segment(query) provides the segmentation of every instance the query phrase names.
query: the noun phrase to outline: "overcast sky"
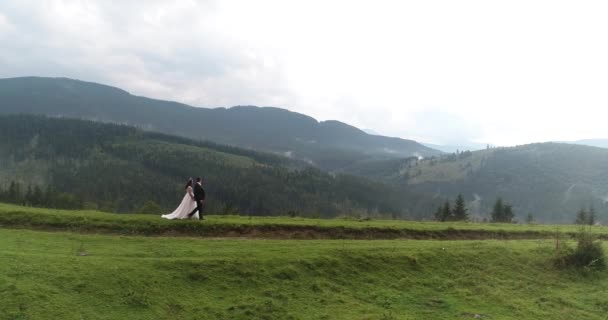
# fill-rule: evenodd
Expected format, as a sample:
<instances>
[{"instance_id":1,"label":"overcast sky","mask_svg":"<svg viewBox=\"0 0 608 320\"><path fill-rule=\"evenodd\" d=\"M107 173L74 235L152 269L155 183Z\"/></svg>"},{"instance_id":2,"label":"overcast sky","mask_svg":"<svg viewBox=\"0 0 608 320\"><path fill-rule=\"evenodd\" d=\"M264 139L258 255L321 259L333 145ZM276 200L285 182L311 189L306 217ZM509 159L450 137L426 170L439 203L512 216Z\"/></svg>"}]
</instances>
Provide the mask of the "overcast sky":
<instances>
[{"instance_id":1,"label":"overcast sky","mask_svg":"<svg viewBox=\"0 0 608 320\"><path fill-rule=\"evenodd\" d=\"M336 119L383 134L434 143L453 144L469 141L506 145L542 141L608 137L608 1L487 1L340 1L336 0L314 1L246 1L89 1L1 0L0 5L0 77L33 75L62 76L118 86L134 94L179 101L202 107L227 107L235 105L275 106L310 115L320 120Z\"/></svg>"}]
</instances>

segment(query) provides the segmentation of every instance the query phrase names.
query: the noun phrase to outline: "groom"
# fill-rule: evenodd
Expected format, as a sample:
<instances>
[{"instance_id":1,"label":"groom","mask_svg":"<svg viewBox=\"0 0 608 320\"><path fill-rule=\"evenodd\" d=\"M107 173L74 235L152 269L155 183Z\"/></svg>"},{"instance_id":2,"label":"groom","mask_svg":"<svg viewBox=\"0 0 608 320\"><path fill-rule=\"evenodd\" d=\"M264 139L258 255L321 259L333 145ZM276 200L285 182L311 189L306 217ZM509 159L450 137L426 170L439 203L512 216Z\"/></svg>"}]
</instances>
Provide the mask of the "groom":
<instances>
[{"instance_id":1,"label":"groom","mask_svg":"<svg viewBox=\"0 0 608 320\"><path fill-rule=\"evenodd\" d=\"M200 219L204 220L203 214L202 214L205 198L205 191L202 186L203 182L201 178L202 177L196 177L196 182L194 186L194 198L196 202L197 207L189 214L188 213L188 218L190 218L198 211Z\"/></svg>"}]
</instances>

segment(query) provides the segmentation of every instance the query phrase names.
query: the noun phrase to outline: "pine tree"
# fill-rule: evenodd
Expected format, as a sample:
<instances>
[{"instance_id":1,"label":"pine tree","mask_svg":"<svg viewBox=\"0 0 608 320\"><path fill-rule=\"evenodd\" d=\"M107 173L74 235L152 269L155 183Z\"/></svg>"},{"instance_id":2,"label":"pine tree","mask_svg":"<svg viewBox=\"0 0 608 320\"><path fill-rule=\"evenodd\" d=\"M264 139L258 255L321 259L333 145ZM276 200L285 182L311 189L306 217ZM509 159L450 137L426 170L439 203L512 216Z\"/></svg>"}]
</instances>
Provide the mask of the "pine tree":
<instances>
[{"instance_id":1,"label":"pine tree","mask_svg":"<svg viewBox=\"0 0 608 320\"><path fill-rule=\"evenodd\" d=\"M511 204L505 204L503 208L503 220L500 222L512 223L515 216Z\"/></svg>"},{"instance_id":2,"label":"pine tree","mask_svg":"<svg viewBox=\"0 0 608 320\"><path fill-rule=\"evenodd\" d=\"M594 206L590 206L589 210L588 219L588 224L592 226L595 225L596 219L596 214Z\"/></svg>"},{"instance_id":3,"label":"pine tree","mask_svg":"<svg viewBox=\"0 0 608 320\"><path fill-rule=\"evenodd\" d=\"M441 222L442 221L447 221L452 220L452 215L451 206L449 200L446 200L443 206L441 214L442 218Z\"/></svg>"},{"instance_id":4,"label":"pine tree","mask_svg":"<svg viewBox=\"0 0 608 320\"><path fill-rule=\"evenodd\" d=\"M575 224L583 225L588 224L588 222L589 220L587 211L583 208L582 207L576 215Z\"/></svg>"},{"instance_id":5,"label":"pine tree","mask_svg":"<svg viewBox=\"0 0 608 320\"><path fill-rule=\"evenodd\" d=\"M452 219L452 212L449 200L446 200L444 204L438 207L438 208L434 215L436 221L444 222Z\"/></svg>"},{"instance_id":6,"label":"pine tree","mask_svg":"<svg viewBox=\"0 0 608 320\"><path fill-rule=\"evenodd\" d=\"M26 205L33 205L34 196L33 194L33 190L31 186L32 185L28 186L27 190L25 194L24 201Z\"/></svg>"},{"instance_id":7,"label":"pine tree","mask_svg":"<svg viewBox=\"0 0 608 320\"><path fill-rule=\"evenodd\" d=\"M466 207L464 197L460 193L456 199L455 205L452 213L454 217L454 220L461 221L469 220L468 219L468 211Z\"/></svg>"},{"instance_id":8,"label":"pine tree","mask_svg":"<svg viewBox=\"0 0 608 320\"><path fill-rule=\"evenodd\" d=\"M34 188L33 192L33 196L32 203L34 206L39 206L43 204L44 200L44 194L40 186L36 185Z\"/></svg>"},{"instance_id":9,"label":"pine tree","mask_svg":"<svg viewBox=\"0 0 608 320\"><path fill-rule=\"evenodd\" d=\"M531 224L534 222L534 218L532 213L529 213L526 219L526 223Z\"/></svg>"},{"instance_id":10,"label":"pine tree","mask_svg":"<svg viewBox=\"0 0 608 320\"><path fill-rule=\"evenodd\" d=\"M493 209L491 213L491 222L503 222L504 210L503 202L501 198L498 198L495 203Z\"/></svg>"},{"instance_id":11,"label":"pine tree","mask_svg":"<svg viewBox=\"0 0 608 320\"><path fill-rule=\"evenodd\" d=\"M437 210L434 215L435 220L438 221L442 222L445 221L443 217L443 206L439 206Z\"/></svg>"},{"instance_id":12,"label":"pine tree","mask_svg":"<svg viewBox=\"0 0 608 320\"><path fill-rule=\"evenodd\" d=\"M56 194L51 185L47 185L44 195L43 203L41 204L45 207L55 208L55 195Z\"/></svg>"},{"instance_id":13,"label":"pine tree","mask_svg":"<svg viewBox=\"0 0 608 320\"><path fill-rule=\"evenodd\" d=\"M12 181L10 185L8 190L7 201L13 203L19 204L22 202L22 198L21 189L20 185L14 181Z\"/></svg>"}]
</instances>

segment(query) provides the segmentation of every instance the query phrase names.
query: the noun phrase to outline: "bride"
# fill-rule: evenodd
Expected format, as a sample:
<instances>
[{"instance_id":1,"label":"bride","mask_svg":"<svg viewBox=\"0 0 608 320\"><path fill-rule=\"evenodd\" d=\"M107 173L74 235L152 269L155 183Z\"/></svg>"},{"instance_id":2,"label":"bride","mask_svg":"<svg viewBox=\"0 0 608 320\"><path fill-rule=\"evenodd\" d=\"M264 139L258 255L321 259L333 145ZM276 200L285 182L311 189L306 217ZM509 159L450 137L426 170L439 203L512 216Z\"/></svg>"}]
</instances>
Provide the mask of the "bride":
<instances>
[{"instance_id":1,"label":"bride","mask_svg":"<svg viewBox=\"0 0 608 320\"><path fill-rule=\"evenodd\" d=\"M172 219L188 219L188 214L192 212L196 207L196 201L194 200L193 187L192 189L193 184L193 180L194 179L190 178L187 183L185 187L186 193L182 201L175 211L169 214L162 215L161 218ZM192 217L199 220L199 213L198 212Z\"/></svg>"}]
</instances>

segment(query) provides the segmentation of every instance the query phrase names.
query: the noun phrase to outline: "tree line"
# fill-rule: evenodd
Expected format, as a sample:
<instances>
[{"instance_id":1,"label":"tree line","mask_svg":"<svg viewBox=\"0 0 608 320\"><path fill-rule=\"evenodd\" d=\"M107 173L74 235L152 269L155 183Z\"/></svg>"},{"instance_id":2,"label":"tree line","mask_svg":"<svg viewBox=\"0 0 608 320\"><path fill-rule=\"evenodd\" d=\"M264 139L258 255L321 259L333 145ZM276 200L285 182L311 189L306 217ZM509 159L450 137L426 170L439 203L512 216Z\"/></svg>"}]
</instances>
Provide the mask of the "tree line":
<instances>
[{"instance_id":1,"label":"tree line","mask_svg":"<svg viewBox=\"0 0 608 320\"><path fill-rule=\"evenodd\" d=\"M591 226L596 224L596 212L594 207L590 206L588 210L585 208L581 208L577 213L574 223L580 225L591 225Z\"/></svg>"},{"instance_id":2,"label":"tree line","mask_svg":"<svg viewBox=\"0 0 608 320\"><path fill-rule=\"evenodd\" d=\"M438 208L434 215L435 220L443 222L448 221L467 221L469 218L468 214L468 210L465 204L464 197L460 193L456 199L454 206L452 207L449 200L446 200L444 204Z\"/></svg>"},{"instance_id":3,"label":"tree line","mask_svg":"<svg viewBox=\"0 0 608 320\"><path fill-rule=\"evenodd\" d=\"M450 203L449 199L445 201L443 205L439 206L434 215L435 220L440 222L451 221L468 221L469 217L468 210L463 195L459 194L457 197L453 206ZM490 222L497 223L510 223L514 221L515 216L512 205L503 201L502 198L498 198L496 201L490 214Z\"/></svg>"},{"instance_id":4,"label":"tree line","mask_svg":"<svg viewBox=\"0 0 608 320\"><path fill-rule=\"evenodd\" d=\"M65 192L58 192L50 186L43 188L38 185L29 185L26 187L15 181L11 181L7 188L2 188L0 185L0 202L29 206L63 209L82 209L86 207L83 199L78 197L73 194Z\"/></svg>"}]
</instances>

